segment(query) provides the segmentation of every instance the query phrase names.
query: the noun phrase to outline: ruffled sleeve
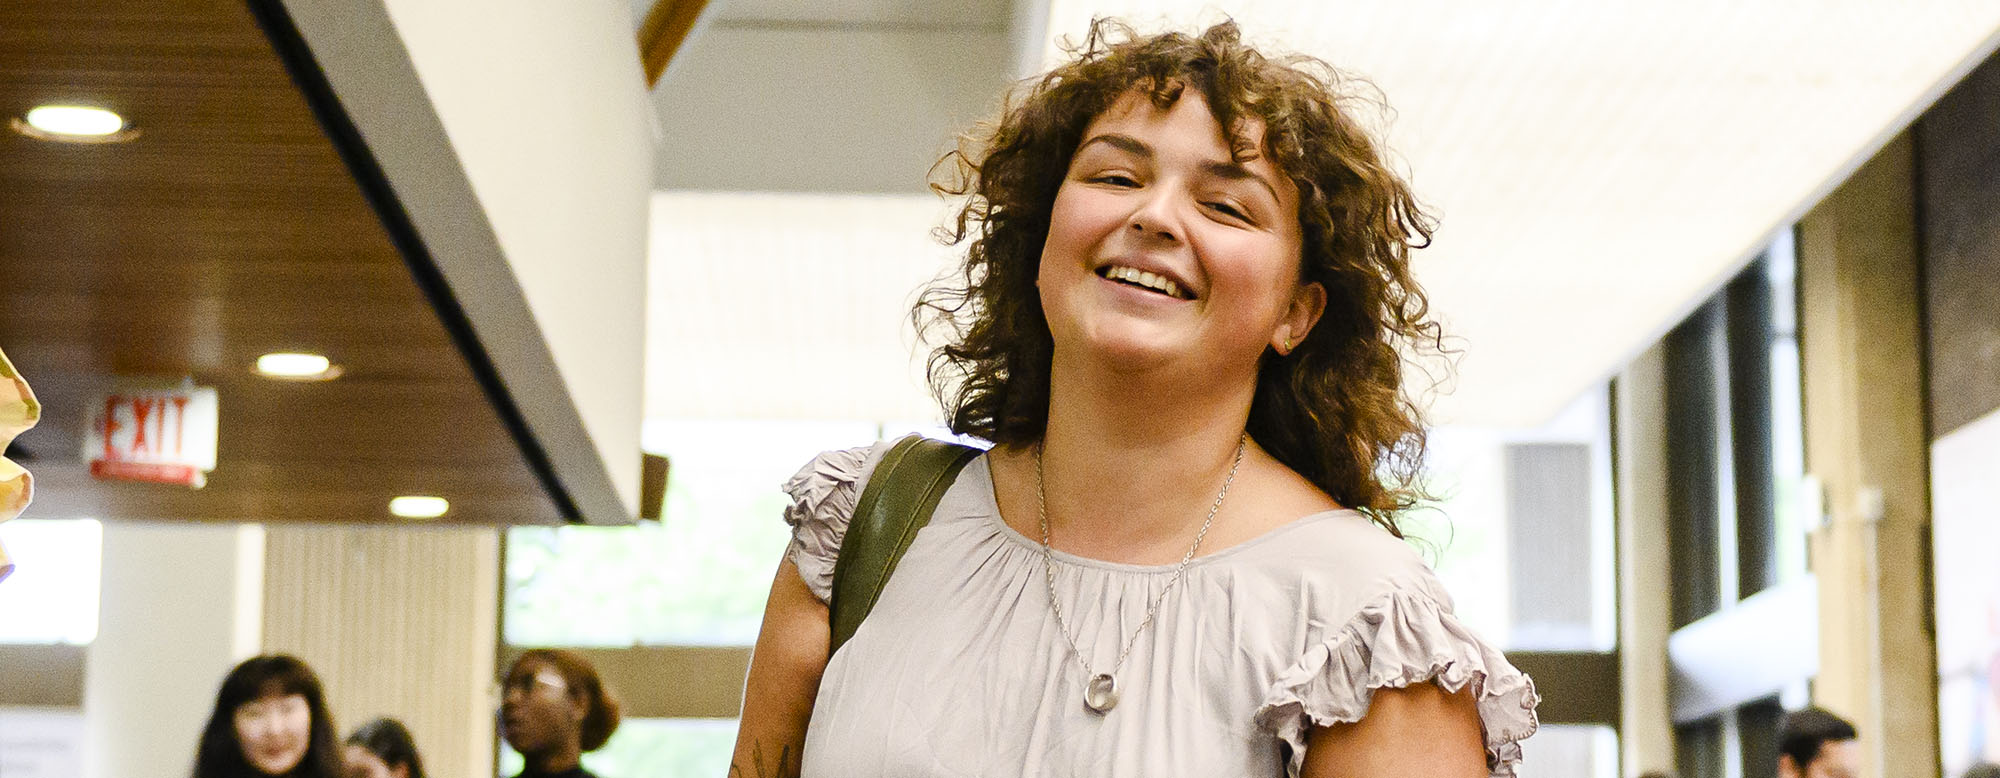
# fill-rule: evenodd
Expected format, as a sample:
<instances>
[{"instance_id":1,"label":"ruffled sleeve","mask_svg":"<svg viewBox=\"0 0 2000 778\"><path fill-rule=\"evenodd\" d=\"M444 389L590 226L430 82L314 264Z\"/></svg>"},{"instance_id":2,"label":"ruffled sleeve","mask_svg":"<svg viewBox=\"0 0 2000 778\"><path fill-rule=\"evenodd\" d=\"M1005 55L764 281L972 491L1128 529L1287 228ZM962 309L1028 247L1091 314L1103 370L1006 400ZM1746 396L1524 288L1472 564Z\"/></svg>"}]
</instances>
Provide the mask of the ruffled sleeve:
<instances>
[{"instance_id":1,"label":"ruffled sleeve","mask_svg":"<svg viewBox=\"0 0 2000 778\"><path fill-rule=\"evenodd\" d=\"M1281 738L1290 748L1289 776L1299 776L1311 727L1361 721L1377 688L1400 688L1431 680L1453 694L1470 687L1482 723L1489 773L1496 778L1514 778L1522 758L1521 742L1538 728L1535 708L1539 701L1531 680L1508 662L1502 653L1468 630L1451 611L1446 598L1418 585L1392 588L1365 605L1344 626L1308 648L1303 657L1279 677L1256 714L1256 723Z\"/></svg>"},{"instance_id":2,"label":"ruffled sleeve","mask_svg":"<svg viewBox=\"0 0 2000 778\"><path fill-rule=\"evenodd\" d=\"M884 444L823 452L816 456L781 486L791 501L784 514L785 521L793 528L793 536L786 556L798 569L809 590L823 602L830 601L835 562L850 519L867 476L889 445Z\"/></svg>"}]
</instances>

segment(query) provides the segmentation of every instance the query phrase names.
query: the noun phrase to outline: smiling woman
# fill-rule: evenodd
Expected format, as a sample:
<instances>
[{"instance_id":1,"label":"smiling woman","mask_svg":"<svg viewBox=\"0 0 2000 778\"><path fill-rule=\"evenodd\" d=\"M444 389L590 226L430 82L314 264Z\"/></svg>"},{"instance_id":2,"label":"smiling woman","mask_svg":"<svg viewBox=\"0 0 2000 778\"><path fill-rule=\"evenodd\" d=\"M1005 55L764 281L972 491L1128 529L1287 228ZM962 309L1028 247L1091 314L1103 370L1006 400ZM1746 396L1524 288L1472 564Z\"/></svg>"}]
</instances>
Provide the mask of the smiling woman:
<instances>
[{"instance_id":1,"label":"smiling woman","mask_svg":"<svg viewBox=\"0 0 2000 778\"><path fill-rule=\"evenodd\" d=\"M952 238L968 246L960 284L934 287L916 311L917 325L950 341L932 359L933 386L945 399L953 428L1006 444L1037 440L1047 423L1053 318L1044 318L1043 270L1057 240L1080 226L1056 215L1091 217L1102 202L1081 184L1129 189L1155 210L1170 207L1160 192L1174 193L1201 219L1185 221L1170 211L1135 214L1199 230L1184 237L1230 261L1254 244L1288 257L1303 293L1323 296L1319 323L1301 328L1295 319L1269 344L1270 360L1258 348L1249 432L1264 447L1341 502L1392 528L1394 514L1415 505L1424 438L1417 411L1401 393L1404 358L1440 348L1442 334L1410 269L1411 250L1427 245L1433 224L1351 111L1380 103L1365 85L1303 55L1270 59L1239 41L1234 24L1217 25L1199 38L1168 34L1140 40L1114 20L1096 24L1077 59L1041 78L988 135L971 139L940 166L950 174L934 186L944 193L970 196ZM1162 120L1151 136L1173 147L1157 148L1118 127L1151 118ZM1187 170L1186 177L1158 181L1138 175L1172 173L1169 162ZM1168 280L1208 270L1186 260ZM1112 259L1099 253L1085 258L1100 270ZM1157 258L1161 252L1127 245L1127 251ZM1228 299L1199 307L1227 310Z\"/></svg>"},{"instance_id":2,"label":"smiling woman","mask_svg":"<svg viewBox=\"0 0 2000 778\"><path fill-rule=\"evenodd\" d=\"M202 735L193 772L194 778L257 778L263 776L288 776L296 778L341 778L342 762L334 726L317 676L298 658L277 654L254 657L239 664L225 679L218 693L215 709Z\"/></svg>"},{"instance_id":3,"label":"smiling woman","mask_svg":"<svg viewBox=\"0 0 2000 778\"><path fill-rule=\"evenodd\" d=\"M1267 57L1242 42L1234 25L1145 37L1101 20L1072 60L1026 86L986 134L947 159L944 192L967 196L952 236L966 251L960 272L922 297L915 319L940 339L930 376L954 434L992 441L990 452L906 441L820 454L786 484L795 539L775 579L749 674L734 770L746 775L1020 775L1513 776L1536 722L1533 684L1453 614L1450 597L1397 529L1401 513L1418 503L1424 430L1402 387L1402 359L1439 343L1408 261L1431 227L1367 133L1347 114L1347 81L1315 59ZM925 464L931 450L957 469Z\"/></svg>"}]
</instances>

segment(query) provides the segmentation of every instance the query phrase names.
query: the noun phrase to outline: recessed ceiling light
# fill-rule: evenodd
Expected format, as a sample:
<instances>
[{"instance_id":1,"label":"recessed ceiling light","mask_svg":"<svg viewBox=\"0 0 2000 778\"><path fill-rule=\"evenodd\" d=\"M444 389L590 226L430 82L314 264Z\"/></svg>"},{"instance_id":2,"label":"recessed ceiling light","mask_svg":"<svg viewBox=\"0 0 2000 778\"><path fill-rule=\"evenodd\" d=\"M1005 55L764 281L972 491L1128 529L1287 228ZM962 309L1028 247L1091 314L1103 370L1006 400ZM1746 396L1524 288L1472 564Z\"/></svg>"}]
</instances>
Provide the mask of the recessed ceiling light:
<instances>
[{"instance_id":1,"label":"recessed ceiling light","mask_svg":"<svg viewBox=\"0 0 2000 778\"><path fill-rule=\"evenodd\" d=\"M392 499L389 506L390 512L397 517L415 519L431 519L444 515L449 509L449 502L444 498L432 496L397 496Z\"/></svg>"},{"instance_id":2,"label":"recessed ceiling light","mask_svg":"<svg viewBox=\"0 0 2000 778\"><path fill-rule=\"evenodd\" d=\"M42 140L77 143L110 143L126 141L138 136L138 132L116 113L100 108L76 105L45 105L29 110L24 117L13 119L9 122L18 133Z\"/></svg>"},{"instance_id":3,"label":"recessed ceiling light","mask_svg":"<svg viewBox=\"0 0 2000 778\"><path fill-rule=\"evenodd\" d=\"M323 381L337 377L343 372L326 357L317 354L294 352L278 352L261 355L257 360L254 372L264 377L282 380L301 381Z\"/></svg>"}]
</instances>

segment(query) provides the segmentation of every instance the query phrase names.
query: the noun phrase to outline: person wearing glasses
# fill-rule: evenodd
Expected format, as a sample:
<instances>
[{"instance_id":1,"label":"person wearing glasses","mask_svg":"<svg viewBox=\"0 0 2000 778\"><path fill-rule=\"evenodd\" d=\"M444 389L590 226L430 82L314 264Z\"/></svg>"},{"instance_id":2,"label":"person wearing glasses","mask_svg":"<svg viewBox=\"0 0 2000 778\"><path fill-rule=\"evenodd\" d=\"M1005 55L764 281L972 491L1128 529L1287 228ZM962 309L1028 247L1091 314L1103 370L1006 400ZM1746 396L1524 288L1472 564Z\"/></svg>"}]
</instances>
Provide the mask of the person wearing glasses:
<instances>
[{"instance_id":1,"label":"person wearing glasses","mask_svg":"<svg viewBox=\"0 0 2000 778\"><path fill-rule=\"evenodd\" d=\"M603 747L620 722L619 705L586 658L566 650L534 649L525 652L513 662L503 682L500 718L502 736L524 759L524 769L516 778L596 778L581 766L581 754Z\"/></svg>"}]
</instances>

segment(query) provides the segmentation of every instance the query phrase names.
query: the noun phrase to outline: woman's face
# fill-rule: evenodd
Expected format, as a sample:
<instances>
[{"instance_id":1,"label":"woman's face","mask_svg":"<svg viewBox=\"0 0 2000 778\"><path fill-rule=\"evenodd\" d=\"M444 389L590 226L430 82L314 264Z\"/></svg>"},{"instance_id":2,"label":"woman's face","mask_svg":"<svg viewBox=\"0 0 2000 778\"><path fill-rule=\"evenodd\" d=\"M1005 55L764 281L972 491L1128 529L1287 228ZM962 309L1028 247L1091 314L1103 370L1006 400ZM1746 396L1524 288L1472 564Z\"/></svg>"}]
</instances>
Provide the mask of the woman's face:
<instances>
[{"instance_id":1,"label":"woman's face","mask_svg":"<svg viewBox=\"0 0 2000 778\"><path fill-rule=\"evenodd\" d=\"M1250 159L1234 159L1228 138L1197 90L1189 89L1164 111L1136 91L1128 93L1089 125L1057 194L1039 270L1038 286L1058 352L1087 353L1121 371L1179 367L1214 376L1217 359L1247 367L1250 374L1266 346L1289 351L1288 340L1301 340L1324 306L1324 289L1299 283L1301 244L1297 189L1260 148ZM1249 120L1240 127L1240 137L1261 139L1263 124Z\"/></svg>"},{"instance_id":2,"label":"woman's face","mask_svg":"<svg viewBox=\"0 0 2000 778\"><path fill-rule=\"evenodd\" d=\"M237 737L245 758L258 771L267 775L283 775L297 766L306 754L310 743L311 711L305 697L299 694L273 694L239 705L234 712L233 721Z\"/></svg>"},{"instance_id":3,"label":"woman's face","mask_svg":"<svg viewBox=\"0 0 2000 778\"><path fill-rule=\"evenodd\" d=\"M559 671L545 662L525 661L515 665L504 683L501 710L502 734L511 747L523 754L541 753L578 739L584 708Z\"/></svg>"}]
</instances>

